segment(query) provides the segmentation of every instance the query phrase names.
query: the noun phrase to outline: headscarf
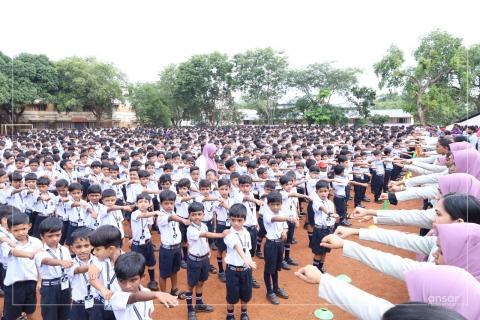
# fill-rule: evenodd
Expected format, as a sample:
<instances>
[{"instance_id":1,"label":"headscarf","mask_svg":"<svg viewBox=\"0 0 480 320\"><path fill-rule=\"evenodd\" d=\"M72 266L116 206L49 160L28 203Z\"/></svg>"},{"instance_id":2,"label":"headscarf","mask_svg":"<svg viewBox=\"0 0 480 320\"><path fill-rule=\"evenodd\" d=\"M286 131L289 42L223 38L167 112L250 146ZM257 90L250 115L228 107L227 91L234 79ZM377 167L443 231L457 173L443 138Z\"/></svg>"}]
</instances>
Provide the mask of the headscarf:
<instances>
[{"instance_id":1,"label":"headscarf","mask_svg":"<svg viewBox=\"0 0 480 320\"><path fill-rule=\"evenodd\" d=\"M453 223L451 224L440 224L436 226L441 249L445 264L459 267L469 272L478 280L480 280L480 225L472 223Z\"/></svg>"},{"instance_id":2,"label":"headscarf","mask_svg":"<svg viewBox=\"0 0 480 320\"><path fill-rule=\"evenodd\" d=\"M450 143L449 146L451 152L456 151L469 149L473 149L473 147L470 143L463 141L462 142L458 142Z\"/></svg>"},{"instance_id":3,"label":"headscarf","mask_svg":"<svg viewBox=\"0 0 480 320\"><path fill-rule=\"evenodd\" d=\"M412 270L405 272L405 278L409 295L410 301L417 301L442 306L455 311L461 314L467 319L480 319L480 284L471 274L460 268L452 266L443 265L422 269Z\"/></svg>"},{"instance_id":4,"label":"headscarf","mask_svg":"<svg viewBox=\"0 0 480 320\"><path fill-rule=\"evenodd\" d=\"M216 171L218 170L217 165L214 158L215 153L217 150L217 148L215 144L214 144L211 143L207 144L203 147L202 154L205 158L207 167L206 166L206 170L211 169L215 170ZM213 158L210 157L211 154L213 154Z\"/></svg>"},{"instance_id":5,"label":"headscarf","mask_svg":"<svg viewBox=\"0 0 480 320\"><path fill-rule=\"evenodd\" d=\"M453 192L458 192L463 193L474 196L475 198L480 199L480 181L471 175L466 173L455 173L439 177L438 178L438 183L441 191L443 195Z\"/></svg>"},{"instance_id":6,"label":"headscarf","mask_svg":"<svg viewBox=\"0 0 480 320\"><path fill-rule=\"evenodd\" d=\"M456 167L456 172L461 173L468 173L472 175L478 179L480 179L480 154L477 150L473 149L464 149L466 150L453 151L452 153L454 158L454 162Z\"/></svg>"}]
</instances>

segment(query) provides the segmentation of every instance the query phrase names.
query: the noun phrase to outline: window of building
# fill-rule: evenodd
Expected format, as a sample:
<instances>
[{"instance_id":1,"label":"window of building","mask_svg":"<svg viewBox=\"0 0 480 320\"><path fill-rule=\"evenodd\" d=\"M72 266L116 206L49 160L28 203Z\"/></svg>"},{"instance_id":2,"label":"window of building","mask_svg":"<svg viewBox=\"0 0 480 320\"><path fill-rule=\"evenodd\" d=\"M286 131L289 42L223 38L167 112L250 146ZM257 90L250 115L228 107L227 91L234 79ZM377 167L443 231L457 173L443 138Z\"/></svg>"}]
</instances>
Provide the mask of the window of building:
<instances>
[{"instance_id":1,"label":"window of building","mask_svg":"<svg viewBox=\"0 0 480 320\"><path fill-rule=\"evenodd\" d=\"M408 118L398 118L398 123L409 123L409 122Z\"/></svg>"}]
</instances>

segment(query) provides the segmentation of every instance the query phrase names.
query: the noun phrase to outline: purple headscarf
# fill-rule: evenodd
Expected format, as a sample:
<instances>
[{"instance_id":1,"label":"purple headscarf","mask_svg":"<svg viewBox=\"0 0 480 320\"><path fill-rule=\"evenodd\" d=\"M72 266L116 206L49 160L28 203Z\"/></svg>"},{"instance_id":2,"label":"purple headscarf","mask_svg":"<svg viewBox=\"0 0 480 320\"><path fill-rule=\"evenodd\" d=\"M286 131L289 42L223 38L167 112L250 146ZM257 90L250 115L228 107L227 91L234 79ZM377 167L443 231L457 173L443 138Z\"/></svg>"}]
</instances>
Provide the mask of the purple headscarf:
<instances>
[{"instance_id":1,"label":"purple headscarf","mask_svg":"<svg viewBox=\"0 0 480 320\"><path fill-rule=\"evenodd\" d=\"M463 141L461 142L456 142L449 144L450 151L456 151L469 149L473 149L473 147L470 143Z\"/></svg>"},{"instance_id":2,"label":"purple headscarf","mask_svg":"<svg viewBox=\"0 0 480 320\"><path fill-rule=\"evenodd\" d=\"M474 196L475 198L480 199L480 181L471 175L466 173L455 173L444 176L438 177L438 183L442 194L445 195L452 192L456 192L463 193Z\"/></svg>"},{"instance_id":3,"label":"purple headscarf","mask_svg":"<svg viewBox=\"0 0 480 320\"><path fill-rule=\"evenodd\" d=\"M480 225L472 223L454 223L450 224L440 224L436 225L439 241L445 264L455 266L464 269L473 275L478 280L480 280Z\"/></svg>"},{"instance_id":4,"label":"purple headscarf","mask_svg":"<svg viewBox=\"0 0 480 320\"><path fill-rule=\"evenodd\" d=\"M441 265L423 269L412 270L405 273L405 277L410 299L410 301L417 301L441 306L455 311L461 314L467 319L480 319L480 304L477 302L480 301L480 284L471 274L460 268L451 266Z\"/></svg>"},{"instance_id":5,"label":"purple headscarf","mask_svg":"<svg viewBox=\"0 0 480 320\"><path fill-rule=\"evenodd\" d=\"M480 179L480 154L477 150L473 149L464 149L466 150L453 151L452 153L454 158L454 162L456 167L456 172L461 173L468 173L472 175L478 179Z\"/></svg>"},{"instance_id":6,"label":"purple headscarf","mask_svg":"<svg viewBox=\"0 0 480 320\"><path fill-rule=\"evenodd\" d=\"M202 151L202 155L205 157L207 166L205 170L212 169L216 171L218 170L217 165L215 161L215 153L217 150L217 148L215 144L209 143L204 146Z\"/></svg>"}]
</instances>

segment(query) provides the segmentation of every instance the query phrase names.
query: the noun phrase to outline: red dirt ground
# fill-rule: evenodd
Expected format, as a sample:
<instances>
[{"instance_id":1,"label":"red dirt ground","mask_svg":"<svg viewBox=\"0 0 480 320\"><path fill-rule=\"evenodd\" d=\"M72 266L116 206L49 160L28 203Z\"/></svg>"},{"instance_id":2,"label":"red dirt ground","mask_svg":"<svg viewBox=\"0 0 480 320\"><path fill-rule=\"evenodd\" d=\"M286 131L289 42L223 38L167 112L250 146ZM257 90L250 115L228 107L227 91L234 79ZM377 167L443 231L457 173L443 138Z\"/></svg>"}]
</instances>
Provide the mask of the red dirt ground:
<instances>
[{"instance_id":1,"label":"red dirt ground","mask_svg":"<svg viewBox=\"0 0 480 320\"><path fill-rule=\"evenodd\" d=\"M273 320L292 319L299 320L316 319L313 314L316 309L323 307L329 308L334 313L334 319L342 320L355 319L352 315L335 306L331 305L318 297L318 286L307 284L295 277L293 272L300 267L294 267L289 271L282 270L279 275L280 287L285 288L291 297L287 300L280 299L281 304L277 306L271 305L265 297L265 287L263 283L263 260L256 258L257 268L254 272L254 276L263 286L259 289L254 289L253 298L249 305L249 319ZM327 272L333 275L346 274L352 279L352 284L374 295L385 299L393 303L400 303L408 300L408 294L404 283L400 281L373 270L363 264L348 258L343 257L341 250L334 250L327 255L326 266ZM199 320L210 320L225 319L226 313L225 296L226 292L225 285L219 281L217 275L211 275L204 287L204 301L214 306L215 312L207 314L203 313L197 314ZM300 242L292 246L292 256L301 266L312 263L312 254L307 244L308 239L306 231L302 228L298 228L295 232L296 239ZM156 304L153 319L187 319L187 310L185 301L180 301L179 306L169 310L160 305ZM365 245L405 257L414 258L415 254L399 249L393 249L377 243L361 241ZM409 209L421 207L421 200L404 202L401 206L394 207L396 209ZM186 289L186 270L181 269L179 275L180 289ZM408 232L417 233L419 229L404 227L394 227L394 229ZM354 227L367 227L369 224L352 221ZM37 309L33 319L41 320L40 305ZM381 208L380 204L366 203L367 208ZM216 266L216 252L212 252L211 263ZM154 242L158 244L158 233L154 233ZM236 318L239 319L240 307L235 310ZM158 279L158 269L156 269L156 276ZM0 305L3 310L3 300ZM299 224L303 225L303 221Z\"/></svg>"}]
</instances>

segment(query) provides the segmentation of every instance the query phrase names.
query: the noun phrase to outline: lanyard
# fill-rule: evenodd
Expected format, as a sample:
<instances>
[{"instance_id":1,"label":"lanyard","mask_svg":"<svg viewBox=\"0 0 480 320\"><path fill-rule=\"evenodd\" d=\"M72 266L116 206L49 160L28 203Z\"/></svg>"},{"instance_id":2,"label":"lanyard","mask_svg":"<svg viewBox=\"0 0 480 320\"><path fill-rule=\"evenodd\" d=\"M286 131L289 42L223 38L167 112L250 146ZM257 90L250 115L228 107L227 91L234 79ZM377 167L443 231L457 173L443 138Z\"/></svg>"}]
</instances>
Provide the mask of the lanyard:
<instances>
[{"instance_id":1,"label":"lanyard","mask_svg":"<svg viewBox=\"0 0 480 320\"><path fill-rule=\"evenodd\" d=\"M90 205L92 208L92 209L96 211L97 215L96 219L95 220L94 226L97 227L99 226L98 217L99 219L100 209L100 205L97 205L98 209L96 210L93 203L90 203Z\"/></svg>"},{"instance_id":2,"label":"lanyard","mask_svg":"<svg viewBox=\"0 0 480 320\"><path fill-rule=\"evenodd\" d=\"M144 233L145 235L145 228L148 224L148 219L147 221L144 225L143 222L143 220L145 219L141 218L140 220L142 229L141 239L144 239L145 238ZM119 223L117 219L117 224L119 227Z\"/></svg>"},{"instance_id":3,"label":"lanyard","mask_svg":"<svg viewBox=\"0 0 480 320\"><path fill-rule=\"evenodd\" d=\"M243 237L245 241L244 243L241 238L239 233L235 232L235 233L237 236L241 244L242 248L245 254L248 246L248 242L247 244L248 241L246 237L245 233L244 231Z\"/></svg>"},{"instance_id":4,"label":"lanyard","mask_svg":"<svg viewBox=\"0 0 480 320\"><path fill-rule=\"evenodd\" d=\"M57 256L53 253L53 252L50 248L46 250L54 259L58 260ZM60 248L60 260L63 260L63 253L61 247ZM62 276L65 274L65 270L62 266L61 268Z\"/></svg>"},{"instance_id":5,"label":"lanyard","mask_svg":"<svg viewBox=\"0 0 480 320\"><path fill-rule=\"evenodd\" d=\"M202 247L205 247L204 243L205 242L201 240L205 240L206 243L207 241L207 245L206 247L207 251L209 251L207 239L205 238L201 239L203 238L199 237L199 240ZM198 230L200 234L201 231L202 233L201 226L202 225L199 226L193 223L191 223L191 226Z\"/></svg>"},{"instance_id":6,"label":"lanyard","mask_svg":"<svg viewBox=\"0 0 480 320\"><path fill-rule=\"evenodd\" d=\"M87 295L90 295L91 287L91 286L88 279L87 280L87 275L86 277L85 273L82 273L82 275L87 287L87 293L88 291ZM79 265L83 265L82 264L81 260L77 257L74 259L76 259ZM92 262L92 260L89 260L88 264L91 264Z\"/></svg>"},{"instance_id":7,"label":"lanyard","mask_svg":"<svg viewBox=\"0 0 480 320\"><path fill-rule=\"evenodd\" d=\"M143 318L141 315L135 304L133 304L133 309L138 319L139 320L145 320L146 318L146 303L144 300L143 305Z\"/></svg>"},{"instance_id":8,"label":"lanyard","mask_svg":"<svg viewBox=\"0 0 480 320\"><path fill-rule=\"evenodd\" d=\"M116 277L115 273L111 279L110 278L110 266L109 262L105 261L106 266L107 278L107 289L110 290L111 286L111 284L115 281Z\"/></svg>"}]
</instances>

